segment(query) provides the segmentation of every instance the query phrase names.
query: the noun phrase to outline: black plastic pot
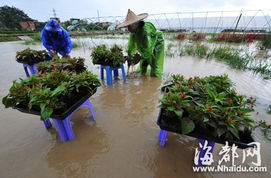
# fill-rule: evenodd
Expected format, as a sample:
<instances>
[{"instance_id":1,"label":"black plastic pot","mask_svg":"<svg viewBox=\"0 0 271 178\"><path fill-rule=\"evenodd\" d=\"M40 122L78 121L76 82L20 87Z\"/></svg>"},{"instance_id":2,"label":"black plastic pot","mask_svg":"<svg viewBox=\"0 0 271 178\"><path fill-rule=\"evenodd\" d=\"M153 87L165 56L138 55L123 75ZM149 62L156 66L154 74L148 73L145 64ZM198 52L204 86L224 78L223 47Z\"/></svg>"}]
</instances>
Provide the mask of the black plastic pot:
<instances>
[{"instance_id":1,"label":"black plastic pot","mask_svg":"<svg viewBox=\"0 0 271 178\"><path fill-rule=\"evenodd\" d=\"M253 147L255 145L248 145L249 143L254 142L254 139L249 131L245 132L239 132L240 140L238 141L232 140L228 140L221 138L215 137L210 134L205 130L196 127L194 131L186 135L196 138L201 139L203 139L215 142L215 143L226 144L226 140L231 147L234 143L239 148L244 149L249 147ZM179 119L177 118L173 118L171 117L169 118L165 116L165 110L161 109L159 113L158 119L157 122L158 126L163 130L164 130L180 134L182 134L181 123Z\"/></svg>"},{"instance_id":2,"label":"black plastic pot","mask_svg":"<svg viewBox=\"0 0 271 178\"><path fill-rule=\"evenodd\" d=\"M41 62L53 60L52 59L48 54L48 56L41 59L34 59L30 57L25 60L16 59L17 62L20 63L31 65L33 65Z\"/></svg>"},{"instance_id":3,"label":"black plastic pot","mask_svg":"<svg viewBox=\"0 0 271 178\"><path fill-rule=\"evenodd\" d=\"M113 66L113 62L111 61L107 62L109 61L106 62L102 61L103 62L98 61L97 63L93 63L94 65L98 64L97 65L109 66L113 68L117 68L124 64L125 63L124 61L121 65L117 66Z\"/></svg>"},{"instance_id":4,"label":"black plastic pot","mask_svg":"<svg viewBox=\"0 0 271 178\"><path fill-rule=\"evenodd\" d=\"M58 119L59 120L63 120L68 116L77 108L93 95L97 90L97 88L95 88L94 92L90 93L91 92L85 92L78 94L77 98L75 101L73 98L74 103L69 105L68 104L68 108L60 113L56 111L54 111L50 118ZM19 110L24 113L32 114L37 115L41 115L40 112L40 110L34 108L33 106L31 110L30 110L24 105L26 104L21 103L12 108Z\"/></svg>"},{"instance_id":5,"label":"black plastic pot","mask_svg":"<svg viewBox=\"0 0 271 178\"><path fill-rule=\"evenodd\" d=\"M175 84L169 84L161 87L161 91L166 93L169 92L169 88L173 86Z\"/></svg>"}]
</instances>

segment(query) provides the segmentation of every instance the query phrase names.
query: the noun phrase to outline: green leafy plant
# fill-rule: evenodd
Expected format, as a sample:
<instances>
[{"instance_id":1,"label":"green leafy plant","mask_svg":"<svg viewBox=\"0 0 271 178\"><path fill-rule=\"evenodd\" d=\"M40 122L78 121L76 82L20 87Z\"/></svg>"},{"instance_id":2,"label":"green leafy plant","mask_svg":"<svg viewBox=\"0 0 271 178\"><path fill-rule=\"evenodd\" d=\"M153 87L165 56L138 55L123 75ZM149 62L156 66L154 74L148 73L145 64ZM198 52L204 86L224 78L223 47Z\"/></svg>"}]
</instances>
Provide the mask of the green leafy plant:
<instances>
[{"instance_id":1,"label":"green leafy plant","mask_svg":"<svg viewBox=\"0 0 271 178\"><path fill-rule=\"evenodd\" d=\"M235 139L239 140L240 138L239 133L251 130L254 126L254 120L251 119L249 113L253 111L255 99L251 98L246 98L245 96L239 95L236 92L232 87L232 83L227 75L217 76L212 76L201 78L198 77L186 79L182 76L178 75L172 75L172 79L168 82L172 84L168 86L168 92L164 93L162 98L160 101L160 107L166 111L166 115L170 118L179 118L183 134L187 134L191 132L196 128L199 128L207 133L211 134L216 137L221 137L232 140Z\"/></svg>"},{"instance_id":2,"label":"green leafy plant","mask_svg":"<svg viewBox=\"0 0 271 178\"><path fill-rule=\"evenodd\" d=\"M91 54L93 64L108 65L114 68L116 68L123 64L125 61L122 51L121 47L120 47L116 45L109 49L104 45L101 45L94 48Z\"/></svg>"},{"instance_id":3,"label":"green leafy plant","mask_svg":"<svg viewBox=\"0 0 271 178\"><path fill-rule=\"evenodd\" d=\"M75 42L73 40L72 45L74 49L77 48L81 47L82 46L81 43Z\"/></svg>"},{"instance_id":4,"label":"green leafy plant","mask_svg":"<svg viewBox=\"0 0 271 178\"><path fill-rule=\"evenodd\" d=\"M210 58L214 58L218 60L224 61L225 62L230 66L236 69L242 69L242 70L246 69L249 62L249 58L248 56L244 56L240 55L240 54L236 49L225 47L218 47L220 48L215 48L208 53L207 57Z\"/></svg>"},{"instance_id":5,"label":"green leafy plant","mask_svg":"<svg viewBox=\"0 0 271 178\"><path fill-rule=\"evenodd\" d=\"M247 53L243 54L239 51L236 49L228 47L219 47L211 49L209 49L206 45L198 44L195 44L191 45L186 45L182 48L180 52L180 56L188 55L189 56L196 56L200 58L207 58L214 59L218 61L222 61L231 67L235 69L244 70L248 70L246 69L253 71L253 73L257 74L261 74L264 78L265 79L270 79L271 77L271 69L270 60L268 59L263 60L259 60L254 56L256 55L249 54Z\"/></svg>"},{"instance_id":6,"label":"green leafy plant","mask_svg":"<svg viewBox=\"0 0 271 178\"><path fill-rule=\"evenodd\" d=\"M39 33L35 33L30 37L33 38L29 40L25 40L23 44L26 45L36 45L36 44L41 42L41 34Z\"/></svg>"},{"instance_id":7,"label":"green leafy plant","mask_svg":"<svg viewBox=\"0 0 271 178\"><path fill-rule=\"evenodd\" d=\"M26 45L36 45L36 42L33 40L25 40L23 44Z\"/></svg>"},{"instance_id":8,"label":"green leafy plant","mask_svg":"<svg viewBox=\"0 0 271 178\"><path fill-rule=\"evenodd\" d=\"M202 58L206 57L208 51L208 47L204 45L198 44L194 45L185 45L183 49L182 49L180 54L181 56L184 55L196 56Z\"/></svg>"},{"instance_id":9,"label":"green leafy plant","mask_svg":"<svg viewBox=\"0 0 271 178\"><path fill-rule=\"evenodd\" d=\"M271 124L267 124L267 122L265 121L259 121L257 126L260 127L263 134L267 139L271 140Z\"/></svg>"},{"instance_id":10,"label":"green leafy plant","mask_svg":"<svg viewBox=\"0 0 271 178\"><path fill-rule=\"evenodd\" d=\"M92 74L91 72L85 71L78 74L65 71L58 71L56 70L49 73L40 74L34 75L26 79L21 79L18 81L14 81L9 91L8 95L3 98L2 101L6 108L15 106L20 105L26 109L31 110L40 111L42 118L46 120L51 116L53 112L61 111L62 112L71 106L75 101L79 99L87 93L91 93L94 94L96 88L100 86L100 83L96 75Z\"/></svg>"},{"instance_id":11,"label":"green leafy plant","mask_svg":"<svg viewBox=\"0 0 271 178\"><path fill-rule=\"evenodd\" d=\"M51 60L51 58L48 53L47 51L43 50L38 50L40 51L29 49L31 48L27 48L27 49L20 51L17 52L16 57L17 62L25 64L33 65L33 64L45 61Z\"/></svg>"},{"instance_id":12,"label":"green leafy plant","mask_svg":"<svg viewBox=\"0 0 271 178\"><path fill-rule=\"evenodd\" d=\"M86 69L85 65L84 63L85 59L80 57L74 58L63 58L55 57L55 58L48 63L49 62L45 62L39 63L37 68L40 73L51 72L49 71L58 70L65 70L69 72L75 72L79 73L85 71Z\"/></svg>"},{"instance_id":13,"label":"green leafy plant","mask_svg":"<svg viewBox=\"0 0 271 178\"><path fill-rule=\"evenodd\" d=\"M114 45L110 50L110 58L113 64L112 66L113 68L118 67L124 63L125 61L122 51L122 48L116 45Z\"/></svg>"},{"instance_id":14,"label":"green leafy plant","mask_svg":"<svg viewBox=\"0 0 271 178\"><path fill-rule=\"evenodd\" d=\"M271 79L271 66L268 62L268 60L264 60L266 61L260 61L256 63L253 63L253 65L250 65L248 69L252 71L257 74L257 73L261 74L264 78L265 79Z\"/></svg>"},{"instance_id":15,"label":"green leafy plant","mask_svg":"<svg viewBox=\"0 0 271 178\"><path fill-rule=\"evenodd\" d=\"M264 35L258 40L260 40L259 47L260 45L260 49L265 49L263 50L270 49L271 47L271 34L268 34Z\"/></svg>"},{"instance_id":16,"label":"green leafy plant","mask_svg":"<svg viewBox=\"0 0 271 178\"><path fill-rule=\"evenodd\" d=\"M41 42L42 41L41 37L41 33L39 32L40 33L35 33L32 37L32 39L36 42Z\"/></svg>"}]
</instances>

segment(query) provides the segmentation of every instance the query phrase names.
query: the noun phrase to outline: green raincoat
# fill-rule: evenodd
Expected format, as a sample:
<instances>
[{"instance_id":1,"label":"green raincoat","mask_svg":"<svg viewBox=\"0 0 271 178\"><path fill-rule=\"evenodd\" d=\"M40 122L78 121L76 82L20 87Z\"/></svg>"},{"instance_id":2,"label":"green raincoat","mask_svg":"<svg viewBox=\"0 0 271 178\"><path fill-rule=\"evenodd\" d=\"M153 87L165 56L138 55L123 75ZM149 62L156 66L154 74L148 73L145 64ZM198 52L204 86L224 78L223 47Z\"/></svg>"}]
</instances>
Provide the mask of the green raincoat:
<instances>
[{"instance_id":1,"label":"green raincoat","mask_svg":"<svg viewBox=\"0 0 271 178\"><path fill-rule=\"evenodd\" d=\"M151 67L151 76L160 77L161 77L163 72L164 54L164 42L163 33L157 30L156 29L154 25L150 22L144 22L144 26L140 27L140 29L135 33L131 33L130 36L128 44L128 55L133 57L137 52L141 55L140 68L141 73L144 74L146 73L148 65L152 66Z\"/></svg>"}]
</instances>

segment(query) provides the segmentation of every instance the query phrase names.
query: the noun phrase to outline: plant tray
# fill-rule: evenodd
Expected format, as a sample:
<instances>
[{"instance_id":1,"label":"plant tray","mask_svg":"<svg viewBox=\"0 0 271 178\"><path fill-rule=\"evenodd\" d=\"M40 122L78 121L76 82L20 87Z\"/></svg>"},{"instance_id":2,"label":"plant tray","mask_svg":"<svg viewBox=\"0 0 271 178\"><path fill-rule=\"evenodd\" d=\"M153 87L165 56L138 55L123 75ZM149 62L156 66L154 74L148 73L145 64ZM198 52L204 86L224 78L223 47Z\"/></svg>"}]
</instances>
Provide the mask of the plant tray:
<instances>
[{"instance_id":1,"label":"plant tray","mask_svg":"<svg viewBox=\"0 0 271 178\"><path fill-rule=\"evenodd\" d=\"M93 93L87 93L85 92L79 93L78 98L77 96L76 100L72 99L73 101L77 101L76 102L70 105L68 105L68 109L60 111L55 110L51 116L49 117L52 118L60 120L63 120L68 116L81 105L95 93L96 93L97 89L98 88L95 88ZM19 110L24 113L32 114L37 115L41 115L40 112L40 110L36 110L32 108L30 111L24 104L21 103L12 108Z\"/></svg>"},{"instance_id":2,"label":"plant tray","mask_svg":"<svg viewBox=\"0 0 271 178\"><path fill-rule=\"evenodd\" d=\"M240 138L240 140L238 141L232 140L225 140L225 139L212 136L212 135L202 131L201 129L196 127L194 131L186 135L196 138L201 139L203 139L215 142L215 143L224 144L228 141L228 143L231 147L234 143L237 147L238 145L238 148L245 149L249 147L253 147L255 145L248 145L249 143L254 142L254 138L252 136L250 132L239 132ZM157 123L160 128L160 129L176 133L181 134L182 134L181 123L179 119L175 118L168 118L164 116L165 110L161 109L158 117Z\"/></svg>"},{"instance_id":3,"label":"plant tray","mask_svg":"<svg viewBox=\"0 0 271 178\"><path fill-rule=\"evenodd\" d=\"M169 92L169 88L173 86L175 84L169 84L161 87L161 91L166 93Z\"/></svg>"},{"instance_id":4,"label":"plant tray","mask_svg":"<svg viewBox=\"0 0 271 178\"><path fill-rule=\"evenodd\" d=\"M19 61L17 60L18 63L26 64L31 66L35 64L39 64L41 62L49 61L53 59L51 58L47 58L49 59L46 59L38 61L29 61L27 62L23 61Z\"/></svg>"}]
</instances>

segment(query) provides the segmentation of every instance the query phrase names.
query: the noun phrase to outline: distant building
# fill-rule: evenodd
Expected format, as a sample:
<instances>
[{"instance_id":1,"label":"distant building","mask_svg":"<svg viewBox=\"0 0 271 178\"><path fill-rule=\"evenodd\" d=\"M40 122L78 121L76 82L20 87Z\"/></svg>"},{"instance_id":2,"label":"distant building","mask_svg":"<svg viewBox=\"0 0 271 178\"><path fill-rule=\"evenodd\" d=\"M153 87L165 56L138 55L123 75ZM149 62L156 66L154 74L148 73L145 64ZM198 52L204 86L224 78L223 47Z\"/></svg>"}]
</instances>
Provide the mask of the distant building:
<instances>
[{"instance_id":1,"label":"distant building","mask_svg":"<svg viewBox=\"0 0 271 178\"><path fill-rule=\"evenodd\" d=\"M76 20L80 21L80 19L78 18L70 18L70 21Z\"/></svg>"},{"instance_id":2,"label":"distant building","mask_svg":"<svg viewBox=\"0 0 271 178\"><path fill-rule=\"evenodd\" d=\"M23 30L36 30L36 26L38 22L36 21L22 21L21 23L20 21L20 26L21 26Z\"/></svg>"},{"instance_id":3,"label":"distant building","mask_svg":"<svg viewBox=\"0 0 271 178\"><path fill-rule=\"evenodd\" d=\"M80 19L78 18L70 18L69 22L73 25L74 25L80 22Z\"/></svg>"},{"instance_id":4,"label":"distant building","mask_svg":"<svg viewBox=\"0 0 271 178\"><path fill-rule=\"evenodd\" d=\"M69 22L70 20L70 22L75 21L80 21L80 19L78 18L70 18Z\"/></svg>"}]
</instances>

